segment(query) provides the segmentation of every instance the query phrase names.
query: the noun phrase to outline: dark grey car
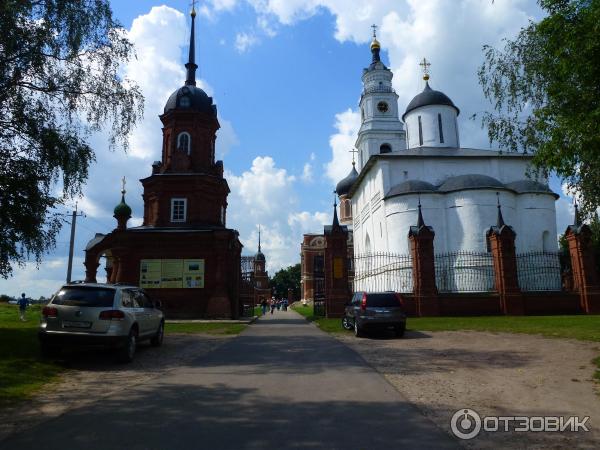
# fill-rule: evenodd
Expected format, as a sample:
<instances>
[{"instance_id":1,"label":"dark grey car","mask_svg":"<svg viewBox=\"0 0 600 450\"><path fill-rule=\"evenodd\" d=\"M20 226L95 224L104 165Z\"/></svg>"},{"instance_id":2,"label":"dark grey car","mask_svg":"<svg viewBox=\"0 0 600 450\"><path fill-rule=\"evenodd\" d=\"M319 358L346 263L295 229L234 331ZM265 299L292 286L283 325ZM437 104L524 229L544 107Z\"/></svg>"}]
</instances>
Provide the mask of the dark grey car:
<instances>
[{"instance_id":1,"label":"dark grey car","mask_svg":"<svg viewBox=\"0 0 600 450\"><path fill-rule=\"evenodd\" d=\"M403 336L406 328L406 315L403 306L403 301L400 294L393 292L381 292L377 293L355 292L350 302L346 305L344 317L342 319L342 325L346 330L354 329L356 337L362 337L366 331L374 329L383 329L390 328L394 330L395 334L399 337Z\"/></svg>"}]
</instances>

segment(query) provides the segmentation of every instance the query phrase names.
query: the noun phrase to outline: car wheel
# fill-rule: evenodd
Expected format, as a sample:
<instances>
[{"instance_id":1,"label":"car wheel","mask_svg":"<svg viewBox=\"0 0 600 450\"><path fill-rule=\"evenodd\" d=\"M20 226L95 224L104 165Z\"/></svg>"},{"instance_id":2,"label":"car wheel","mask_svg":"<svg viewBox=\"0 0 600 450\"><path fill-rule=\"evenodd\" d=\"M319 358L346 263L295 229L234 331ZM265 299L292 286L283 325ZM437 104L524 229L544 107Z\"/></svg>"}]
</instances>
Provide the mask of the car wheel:
<instances>
[{"instance_id":1,"label":"car wheel","mask_svg":"<svg viewBox=\"0 0 600 450\"><path fill-rule=\"evenodd\" d=\"M131 329L126 341L124 345L119 350L118 357L119 361L127 363L132 362L134 357L137 345L137 334L134 329Z\"/></svg>"},{"instance_id":2,"label":"car wheel","mask_svg":"<svg viewBox=\"0 0 600 450\"><path fill-rule=\"evenodd\" d=\"M150 342L152 346L157 347L161 346L163 342L164 336L164 322L161 321L157 333L152 337Z\"/></svg>"},{"instance_id":3,"label":"car wheel","mask_svg":"<svg viewBox=\"0 0 600 450\"><path fill-rule=\"evenodd\" d=\"M347 330L351 330L353 328L352 321L346 316L342 318L342 325L343 329Z\"/></svg>"},{"instance_id":4,"label":"car wheel","mask_svg":"<svg viewBox=\"0 0 600 450\"><path fill-rule=\"evenodd\" d=\"M359 327L357 322L355 319L354 324L354 333L356 337L363 337L364 335L363 329Z\"/></svg>"},{"instance_id":5,"label":"car wheel","mask_svg":"<svg viewBox=\"0 0 600 450\"><path fill-rule=\"evenodd\" d=\"M404 324L400 324L395 327L395 333L396 337L403 337L405 333L406 325Z\"/></svg>"}]
</instances>

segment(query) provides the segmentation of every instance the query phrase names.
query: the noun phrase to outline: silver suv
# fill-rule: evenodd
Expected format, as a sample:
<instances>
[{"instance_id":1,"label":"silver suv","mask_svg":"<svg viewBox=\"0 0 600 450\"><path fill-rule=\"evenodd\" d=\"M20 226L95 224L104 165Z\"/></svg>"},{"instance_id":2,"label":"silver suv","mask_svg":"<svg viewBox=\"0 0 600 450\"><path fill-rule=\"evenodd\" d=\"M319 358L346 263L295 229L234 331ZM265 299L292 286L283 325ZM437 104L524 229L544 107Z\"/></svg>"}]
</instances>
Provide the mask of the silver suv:
<instances>
[{"instance_id":1,"label":"silver suv","mask_svg":"<svg viewBox=\"0 0 600 450\"><path fill-rule=\"evenodd\" d=\"M42 353L48 355L55 353L65 346L86 345L102 345L117 348L119 359L124 362L132 362L138 341L149 339L153 346L161 346L164 335L164 316L159 304L152 301L143 290L135 286L86 283L70 283L62 286L43 309L38 334Z\"/></svg>"},{"instance_id":2,"label":"silver suv","mask_svg":"<svg viewBox=\"0 0 600 450\"><path fill-rule=\"evenodd\" d=\"M348 330L354 329L354 332L357 337L364 337L365 331L377 328L393 328L397 337L403 337L406 327L406 316L402 297L399 293L391 292L368 293L366 292L356 292L349 303L347 303L342 321L342 327Z\"/></svg>"}]
</instances>

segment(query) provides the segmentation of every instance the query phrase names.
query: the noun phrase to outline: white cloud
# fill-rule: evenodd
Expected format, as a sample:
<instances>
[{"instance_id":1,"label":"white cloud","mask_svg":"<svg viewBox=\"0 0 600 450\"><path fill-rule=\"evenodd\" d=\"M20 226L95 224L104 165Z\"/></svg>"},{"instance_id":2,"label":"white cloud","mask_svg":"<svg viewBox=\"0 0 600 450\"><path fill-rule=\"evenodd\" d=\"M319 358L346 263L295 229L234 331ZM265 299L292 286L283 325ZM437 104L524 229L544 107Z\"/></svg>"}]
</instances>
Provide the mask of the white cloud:
<instances>
[{"instance_id":1,"label":"white cloud","mask_svg":"<svg viewBox=\"0 0 600 450\"><path fill-rule=\"evenodd\" d=\"M274 159L268 156L255 158L250 169L238 176L230 172L225 173L232 192L228 200L228 226L239 230L241 240L244 246L244 254L253 254L257 251L258 241L258 224L262 229L261 241L262 249L266 256L268 269L272 272L298 262L302 234L310 232L322 233L323 225L331 222L331 213L317 212L297 211L297 197L296 184L298 180L285 169L278 167Z\"/></svg>"},{"instance_id":2,"label":"white cloud","mask_svg":"<svg viewBox=\"0 0 600 450\"><path fill-rule=\"evenodd\" d=\"M333 214L333 208L331 213L321 212L311 213L306 211L294 213L290 213L288 216L288 224L293 231L297 234L316 233L321 233L323 230L323 226L332 222Z\"/></svg>"},{"instance_id":3,"label":"white cloud","mask_svg":"<svg viewBox=\"0 0 600 450\"><path fill-rule=\"evenodd\" d=\"M303 172L301 178L304 182L309 183L313 181L313 169L311 164L309 163L305 163L303 168Z\"/></svg>"},{"instance_id":4,"label":"white cloud","mask_svg":"<svg viewBox=\"0 0 600 450\"><path fill-rule=\"evenodd\" d=\"M229 202L237 206L228 210L246 218L267 220L275 220L279 215L281 208L287 210L296 203L292 188L295 177L282 168L277 168L275 162L272 157L267 156L255 158L249 171L243 172L239 177L228 171L226 175L232 191Z\"/></svg>"},{"instance_id":5,"label":"white cloud","mask_svg":"<svg viewBox=\"0 0 600 450\"><path fill-rule=\"evenodd\" d=\"M237 52L243 53L250 49L252 46L256 45L259 41L258 37L252 32L242 32L236 34L235 43L235 48L239 51Z\"/></svg>"},{"instance_id":6,"label":"white cloud","mask_svg":"<svg viewBox=\"0 0 600 450\"><path fill-rule=\"evenodd\" d=\"M326 174L334 185L348 174L351 168L352 155L351 151L354 147L358 131L360 127L360 114L357 110L347 109L347 110L335 115L335 127L337 132L330 137L330 146L332 150L332 160L325 165Z\"/></svg>"}]
</instances>

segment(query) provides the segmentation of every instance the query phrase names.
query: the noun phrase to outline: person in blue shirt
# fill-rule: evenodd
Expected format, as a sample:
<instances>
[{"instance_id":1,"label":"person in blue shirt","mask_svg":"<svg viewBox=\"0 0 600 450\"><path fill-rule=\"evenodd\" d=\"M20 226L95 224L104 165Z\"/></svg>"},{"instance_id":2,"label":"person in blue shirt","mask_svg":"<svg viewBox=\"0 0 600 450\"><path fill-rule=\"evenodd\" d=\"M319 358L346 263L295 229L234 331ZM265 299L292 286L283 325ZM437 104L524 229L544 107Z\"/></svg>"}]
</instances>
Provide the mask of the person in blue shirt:
<instances>
[{"instance_id":1,"label":"person in blue shirt","mask_svg":"<svg viewBox=\"0 0 600 450\"><path fill-rule=\"evenodd\" d=\"M24 292L23 294L22 292L21 297L18 301L19 310L20 314L20 320L22 321L26 321L26 310L29 304L29 301Z\"/></svg>"}]
</instances>

